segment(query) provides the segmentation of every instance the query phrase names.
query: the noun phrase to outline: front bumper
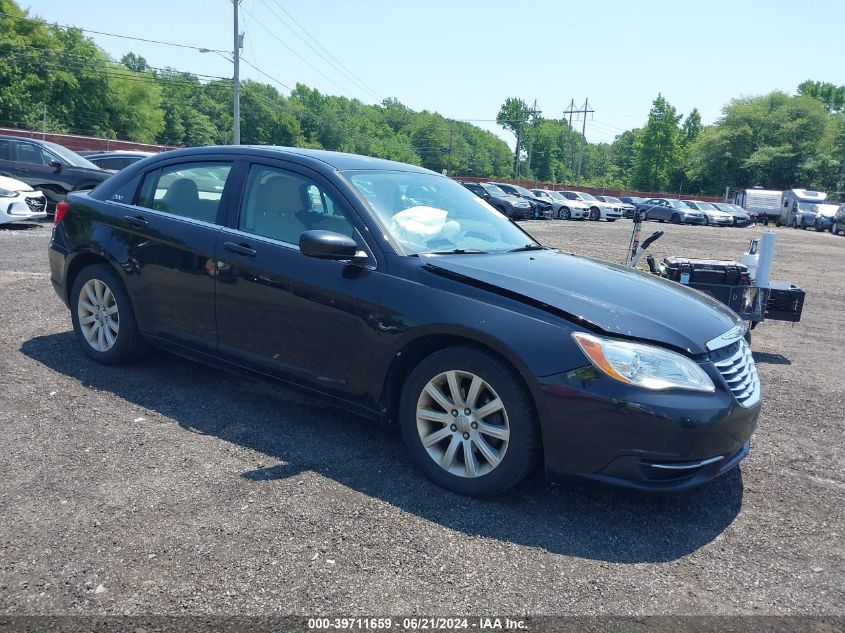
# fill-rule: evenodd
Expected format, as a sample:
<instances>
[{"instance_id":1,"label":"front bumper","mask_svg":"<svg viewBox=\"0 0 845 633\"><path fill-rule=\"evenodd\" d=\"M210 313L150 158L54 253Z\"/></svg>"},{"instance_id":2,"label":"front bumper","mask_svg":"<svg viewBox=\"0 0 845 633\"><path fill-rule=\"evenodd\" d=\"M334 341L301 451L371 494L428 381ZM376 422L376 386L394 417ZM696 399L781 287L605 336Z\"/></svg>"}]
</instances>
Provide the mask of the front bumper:
<instances>
[{"instance_id":1,"label":"front bumper","mask_svg":"<svg viewBox=\"0 0 845 633\"><path fill-rule=\"evenodd\" d=\"M698 217L694 216L682 216L682 222L686 224L696 224L701 225L706 223L706 217L702 216Z\"/></svg>"},{"instance_id":2,"label":"front bumper","mask_svg":"<svg viewBox=\"0 0 845 633\"><path fill-rule=\"evenodd\" d=\"M0 199L0 223L23 221L42 219L47 217L46 206L46 198L38 192L36 195L30 194L26 195L22 194L13 198L4 198Z\"/></svg>"},{"instance_id":3,"label":"front bumper","mask_svg":"<svg viewBox=\"0 0 845 633\"><path fill-rule=\"evenodd\" d=\"M833 224L833 218L826 216L819 216L815 219L814 226L819 229L827 230L831 228Z\"/></svg>"},{"instance_id":4,"label":"front bumper","mask_svg":"<svg viewBox=\"0 0 845 633\"><path fill-rule=\"evenodd\" d=\"M546 470L551 479L567 475L577 475L630 488L658 491L683 490L701 485L733 468L748 454L751 434L755 431L761 402L746 408L738 403L711 364L703 363L703 367L715 382L716 392L708 393L674 390L658 392L628 387L601 374L591 366L538 379L543 397L539 404Z\"/></svg>"}]
</instances>

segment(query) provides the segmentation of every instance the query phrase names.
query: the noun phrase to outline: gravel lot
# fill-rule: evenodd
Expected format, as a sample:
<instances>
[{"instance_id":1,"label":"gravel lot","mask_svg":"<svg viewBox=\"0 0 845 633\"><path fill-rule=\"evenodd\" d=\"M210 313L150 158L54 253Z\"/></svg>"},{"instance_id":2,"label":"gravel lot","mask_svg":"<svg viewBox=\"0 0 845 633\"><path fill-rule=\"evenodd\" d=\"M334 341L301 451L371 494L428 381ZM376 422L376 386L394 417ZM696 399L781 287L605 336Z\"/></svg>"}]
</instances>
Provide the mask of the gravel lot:
<instances>
[{"instance_id":1,"label":"gravel lot","mask_svg":"<svg viewBox=\"0 0 845 633\"><path fill-rule=\"evenodd\" d=\"M795 282L808 292L803 321L795 326L769 321L754 331L753 344L764 388L763 411L751 454L737 472L683 496L649 496L573 482L551 486L538 476L502 498L483 501L462 498L433 487L409 465L398 434L284 389L238 378L158 352L134 366L105 368L86 360L71 335L69 315L50 287L46 257L50 226L0 227L0 417L4 447L0 460L0 614L464 614L790 614L845 615L843 419L843 315L845 238L779 228L774 279ZM573 252L618 261L624 256L631 223L527 222L526 227L545 243ZM652 253L736 259L760 229L661 226L666 232Z\"/></svg>"}]
</instances>

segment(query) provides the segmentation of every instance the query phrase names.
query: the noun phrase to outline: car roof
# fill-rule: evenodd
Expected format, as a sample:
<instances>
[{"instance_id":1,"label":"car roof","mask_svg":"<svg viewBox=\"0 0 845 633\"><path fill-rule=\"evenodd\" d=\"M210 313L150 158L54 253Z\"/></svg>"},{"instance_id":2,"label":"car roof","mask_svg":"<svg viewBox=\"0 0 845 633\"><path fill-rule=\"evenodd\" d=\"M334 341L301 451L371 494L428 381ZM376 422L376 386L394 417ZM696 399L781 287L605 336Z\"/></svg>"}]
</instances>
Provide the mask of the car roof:
<instances>
[{"instance_id":1,"label":"car roof","mask_svg":"<svg viewBox=\"0 0 845 633\"><path fill-rule=\"evenodd\" d=\"M167 158L178 158L182 156L201 156L205 154L227 154L238 155L246 153L274 158L283 158L287 156L294 156L313 167L329 167L337 171L353 170L401 171L441 175L436 172L421 167L384 159L334 151L277 146L251 145L224 145L179 149L166 152Z\"/></svg>"}]
</instances>

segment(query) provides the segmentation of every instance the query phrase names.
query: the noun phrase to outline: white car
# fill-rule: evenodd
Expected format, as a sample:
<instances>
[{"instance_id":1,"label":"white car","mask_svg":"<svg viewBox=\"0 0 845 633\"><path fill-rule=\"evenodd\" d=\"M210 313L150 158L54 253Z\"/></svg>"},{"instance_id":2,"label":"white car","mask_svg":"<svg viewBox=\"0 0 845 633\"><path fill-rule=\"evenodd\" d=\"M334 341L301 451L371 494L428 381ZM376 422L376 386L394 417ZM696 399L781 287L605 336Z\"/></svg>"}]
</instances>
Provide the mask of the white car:
<instances>
[{"instance_id":1,"label":"white car","mask_svg":"<svg viewBox=\"0 0 845 633\"><path fill-rule=\"evenodd\" d=\"M47 218L46 208L47 204L46 198L42 192L34 190L26 183L4 176L0 176L0 224L12 222Z\"/></svg>"},{"instance_id":2,"label":"white car","mask_svg":"<svg viewBox=\"0 0 845 633\"><path fill-rule=\"evenodd\" d=\"M560 193L567 199L584 203L589 207L588 219L596 221L603 219L612 222L622 217L623 214L621 208L616 206L599 200L590 194L585 192L569 191L564 191Z\"/></svg>"},{"instance_id":3,"label":"white car","mask_svg":"<svg viewBox=\"0 0 845 633\"><path fill-rule=\"evenodd\" d=\"M735 223L733 215L719 209L712 204L704 201L692 200L683 200L683 202L692 208L702 212L705 216L705 225L726 226L731 226Z\"/></svg>"},{"instance_id":4,"label":"white car","mask_svg":"<svg viewBox=\"0 0 845 633\"><path fill-rule=\"evenodd\" d=\"M589 218L590 206L579 201L567 199L561 192L541 189L533 189L530 191L537 196L549 202L553 205L554 214L553 217L560 219L584 219Z\"/></svg>"}]
</instances>

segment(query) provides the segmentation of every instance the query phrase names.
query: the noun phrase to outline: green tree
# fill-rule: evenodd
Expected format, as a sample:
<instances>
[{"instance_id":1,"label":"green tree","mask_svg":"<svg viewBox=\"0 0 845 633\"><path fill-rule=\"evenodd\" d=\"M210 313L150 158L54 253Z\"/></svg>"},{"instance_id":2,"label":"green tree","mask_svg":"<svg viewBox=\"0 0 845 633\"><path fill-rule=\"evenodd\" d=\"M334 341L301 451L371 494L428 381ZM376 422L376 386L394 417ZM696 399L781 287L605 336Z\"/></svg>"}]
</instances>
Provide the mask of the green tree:
<instances>
[{"instance_id":1,"label":"green tree","mask_svg":"<svg viewBox=\"0 0 845 633\"><path fill-rule=\"evenodd\" d=\"M657 96L649 113L648 121L637 141L636 154L632 176L632 186L642 190L665 191L671 186L673 177L681 168L683 156L681 141L681 131L678 125L681 117L662 95Z\"/></svg>"},{"instance_id":2,"label":"green tree","mask_svg":"<svg viewBox=\"0 0 845 633\"><path fill-rule=\"evenodd\" d=\"M828 82L822 82L807 80L799 85L797 90L799 95L811 97L821 102L829 112L842 112L845 107L845 86L837 86Z\"/></svg>"}]
</instances>

